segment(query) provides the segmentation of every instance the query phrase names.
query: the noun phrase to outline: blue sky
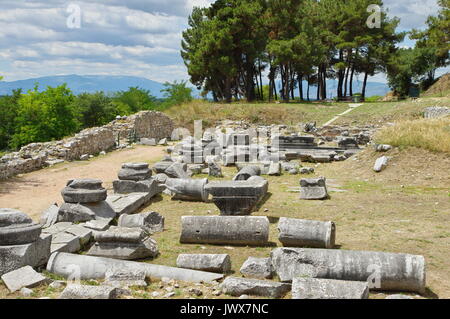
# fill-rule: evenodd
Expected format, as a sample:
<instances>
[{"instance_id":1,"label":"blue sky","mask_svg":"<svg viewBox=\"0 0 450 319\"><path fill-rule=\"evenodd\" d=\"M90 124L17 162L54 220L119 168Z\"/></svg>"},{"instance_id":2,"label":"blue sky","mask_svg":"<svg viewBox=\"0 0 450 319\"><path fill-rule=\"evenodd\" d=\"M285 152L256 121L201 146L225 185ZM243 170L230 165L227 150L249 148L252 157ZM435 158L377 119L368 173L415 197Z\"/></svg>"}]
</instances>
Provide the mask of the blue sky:
<instances>
[{"instance_id":1,"label":"blue sky","mask_svg":"<svg viewBox=\"0 0 450 319\"><path fill-rule=\"evenodd\" d=\"M181 33L187 26L187 18L194 6L207 6L212 0L97 0L85 1L39 0L20 1L14 0L0 0L0 74L4 76L6 81L11 81L36 77L54 75L75 74L128 75L139 76L161 82L188 79L185 67L179 53L180 49ZM388 9L391 16L401 17L400 30L423 27L427 16L438 11L436 0L385 0L385 9ZM70 14L67 10L72 3L81 8L81 27L76 29L67 27L67 21ZM370 80L385 83L384 75L380 74ZM412 41L406 41L403 45L412 46ZM448 68L437 73L448 72Z\"/></svg>"}]
</instances>

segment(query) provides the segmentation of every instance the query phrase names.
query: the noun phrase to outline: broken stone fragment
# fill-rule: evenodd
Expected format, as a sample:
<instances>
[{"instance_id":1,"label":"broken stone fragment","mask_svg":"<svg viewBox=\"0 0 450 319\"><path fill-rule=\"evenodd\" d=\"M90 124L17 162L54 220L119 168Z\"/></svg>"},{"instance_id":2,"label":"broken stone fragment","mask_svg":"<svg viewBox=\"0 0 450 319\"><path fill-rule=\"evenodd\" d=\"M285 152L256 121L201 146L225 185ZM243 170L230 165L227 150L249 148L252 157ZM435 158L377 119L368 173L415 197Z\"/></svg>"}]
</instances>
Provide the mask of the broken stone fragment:
<instances>
[{"instance_id":1,"label":"broken stone fragment","mask_svg":"<svg viewBox=\"0 0 450 319\"><path fill-rule=\"evenodd\" d=\"M119 180L138 181L142 181L150 178L152 174L151 170L149 169L149 165L146 163L126 163L124 164L123 164L121 169L118 174Z\"/></svg>"},{"instance_id":2,"label":"broken stone fragment","mask_svg":"<svg viewBox=\"0 0 450 319\"><path fill-rule=\"evenodd\" d=\"M263 280L242 278L234 277L227 277L221 285L221 289L227 294L232 296L251 295L274 298L280 298L284 296L291 288L290 284L276 282Z\"/></svg>"},{"instance_id":3,"label":"broken stone fragment","mask_svg":"<svg viewBox=\"0 0 450 319\"><path fill-rule=\"evenodd\" d=\"M324 279L300 277L293 278L292 287L292 299L368 299L369 295L369 287L367 282L335 280L331 279Z\"/></svg>"},{"instance_id":4,"label":"broken stone fragment","mask_svg":"<svg viewBox=\"0 0 450 319\"><path fill-rule=\"evenodd\" d=\"M107 285L115 287L127 287L131 286L146 287L147 285L146 280L145 282L146 276L145 271L141 270L135 270L115 269L114 267L106 271L104 285Z\"/></svg>"},{"instance_id":5,"label":"broken stone fragment","mask_svg":"<svg viewBox=\"0 0 450 319\"><path fill-rule=\"evenodd\" d=\"M59 208L57 204L53 204L46 210L41 214L40 219L40 223L44 229L51 226L57 222L58 218L58 214Z\"/></svg>"},{"instance_id":6,"label":"broken stone fragment","mask_svg":"<svg viewBox=\"0 0 450 319\"><path fill-rule=\"evenodd\" d=\"M254 165L251 165L243 167L235 176L234 175L233 181L243 181L247 180L251 177L253 176L257 176L261 175L261 170L259 166Z\"/></svg>"},{"instance_id":7,"label":"broken stone fragment","mask_svg":"<svg viewBox=\"0 0 450 319\"><path fill-rule=\"evenodd\" d=\"M15 292L23 288L32 288L49 282L49 279L37 272L30 266L25 266L5 274L0 277L5 284L10 292Z\"/></svg>"},{"instance_id":8,"label":"broken stone fragment","mask_svg":"<svg viewBox=\"0 0 450 319\"><path fill-rule=\"evenodd\" d=\"M246 277L250 278L265 279L271 279L273 275L273 269L272 264L270 258L261 258L249 257L243 264L240 269L240 273Z\"/></svg>"},{"instance_id":9,"label":"broken stone fragment","mask_svg":"<svg viewBox=\"0 0 450 319\"><path fill-rule=\"evenodd\" d=\"M104 219L109 220L113 219L116 215L114 210L108 202L104 201L94 203L88 203L80 204L66 203L62 204L58 212L58 222L70 222L72 223L85 222L96 219Z\"/></svg>"},{"instance_id":10,"label":"broken stone fragment","mask_svg":"<svg viewBox=\"0 0 450 319\"><path fill-rule=\"evenodd\" d=\"M156 212L146 212L144 213L130 215L126 214L121 215L118 220L118 226L132 228L136 227L141 228L147 232L151 234L158 232L164 231L164 217Z\"/></svg>"},{"instance_id":11,"label":"broken stone fragment","mask_svg":"<svg viewBox=\"0 0 450 319\"><path fill-rule=\"evenodd\" d=\"M116 287L107 286L101 285L103 286L97 286L81 285L71 284L66 287L58 298L63 299L117 299L125 292L121 289Z\"/></svg>"},{"instance_id":12,"label":"broken stone fragment","mask_svg":"<svg viewBox=\"0 0 450 319\"><path fill-rule=\"evenodd\" d=\"M388 163L389 158L385 156L378 158L375 163L373 169L376 172L380 172L386 168Z\"/></svg>"},{"instance_id":13,"label":"broken stone fragment","mask_svg":"<svg viewBox=\"0 0 450 319\"><path fill-rule=\"evenodd\" d=\"M300 187L301 185L300 194L300 199L307 200L320 200L327 199L328 197L327 189L326 184L326 180L323 176L319 178L303 179L300 180Z\"/></svg>"},{"instance_id":14,"label":"broken stone fragment","mask_svg":"<svg viewBox=\"0 0 450 319\"><path fill-rule=\"evenodd\" d=\"M229 254L180 254L177 259L177 267L198 270L210 272L223 273L228 273L231 269L231 260Z\"/></svg>"}]
</instances>

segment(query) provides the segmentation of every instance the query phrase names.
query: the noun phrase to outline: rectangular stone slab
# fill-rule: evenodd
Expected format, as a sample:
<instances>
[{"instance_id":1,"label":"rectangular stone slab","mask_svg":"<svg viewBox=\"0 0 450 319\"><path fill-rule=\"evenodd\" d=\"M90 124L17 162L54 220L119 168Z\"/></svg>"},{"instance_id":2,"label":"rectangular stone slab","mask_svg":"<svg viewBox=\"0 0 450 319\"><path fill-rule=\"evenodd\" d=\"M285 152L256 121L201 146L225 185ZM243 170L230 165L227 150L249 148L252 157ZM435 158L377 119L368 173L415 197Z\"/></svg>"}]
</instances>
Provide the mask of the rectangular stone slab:
<instances>
[{"instance_id":1,"label":"rectangular stone slab","mask_svg":"<svg viewBox=\"0 0 450 319\"><path fill-rule=\"evenodd\" d=\"M9 292L14 292L19 290L24 287L28 288L32 288L48 282L48 278L35 271L31 266L25 266L15 270L11 272L5 274L1 276L1 278L7 287L11 291Z\"/></svg>"},{"instance_id":2,"label":"rectangular stone slab","mask_svg":"<svg viewBox=\"0 0 450 319\"><path fill-rule=\"evenodd\" d=\"M276 298L281 298L285 294L291 289L291 285L289 284L271 281L262 280L256 279L240 278L236 277L227 277L221 285L222 290L227 294L234 296L240 296L245 294L265 297Z\"/></svg>"},{"instance_id":3,"label":"rectangular stone slab","mask_svg":"<svg viewBox=\"0 0 450 319\"><path fill-rule=\"evenodd\" d=\"M292 299L368 299L369 295L369 287L367 282L335 280L329 279L307 278L299 277L293 279L292 286Z\"/></svg>"},{"instance_id":4,"label":"rectangular stone slab","mask_svg":"<svg viewBox=\"0 0 450 319\"><path fill-rule=\"evenodd\" d=\"M114 211L117 217L123 214L132 214L136 212L141 207L149 202L151 198L148 193L131 193L127 194L117 194L109 195L106 200L110 205Z\"/></svg>"}]
</instances>

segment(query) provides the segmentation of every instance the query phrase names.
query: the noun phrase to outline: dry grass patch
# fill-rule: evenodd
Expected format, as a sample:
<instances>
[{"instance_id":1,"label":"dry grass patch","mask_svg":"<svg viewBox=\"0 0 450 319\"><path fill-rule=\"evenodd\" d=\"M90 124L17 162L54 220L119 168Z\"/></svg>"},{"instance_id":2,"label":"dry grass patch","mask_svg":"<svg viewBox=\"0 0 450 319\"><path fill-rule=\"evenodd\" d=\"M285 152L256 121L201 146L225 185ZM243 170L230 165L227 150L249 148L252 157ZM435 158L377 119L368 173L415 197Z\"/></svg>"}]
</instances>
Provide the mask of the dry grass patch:
<instances>
[{"instance_id":1,"label":"dry grass patch","mask_svg":"<svg viewBox=\"0 0 450 319\"><path fill-rule=\"evenodd\" d=\"M388 144L398 147L414 147L421 148L436 152L450 153L450 117L438 119L426 119L398 122L394 126L385 127L376 134L375 140L379 143Z\"/></svg>"},{"instance_id":2,"label":"dry grass patch","mask_svg":"<svg viewBox=\"0 0 450 319\"><path fill-rule=\"evenodd\" d=\"M173 107L165 111L175 121L177 126L192 129L195 120L203 120L204 127L214 126L216 122L227 119L230 120L244 120L256 124L263 124L267 125L276 124L281 124L292 125L303 122L317 121L318 125L324 123L336 115L343 112L348 109L348 104L344 103L325 104L309 103L270 104L264 103L257 104L239 103L226 104L210 103L202 100L198 100L187 104Z\"/></svg>"}]
</instances>

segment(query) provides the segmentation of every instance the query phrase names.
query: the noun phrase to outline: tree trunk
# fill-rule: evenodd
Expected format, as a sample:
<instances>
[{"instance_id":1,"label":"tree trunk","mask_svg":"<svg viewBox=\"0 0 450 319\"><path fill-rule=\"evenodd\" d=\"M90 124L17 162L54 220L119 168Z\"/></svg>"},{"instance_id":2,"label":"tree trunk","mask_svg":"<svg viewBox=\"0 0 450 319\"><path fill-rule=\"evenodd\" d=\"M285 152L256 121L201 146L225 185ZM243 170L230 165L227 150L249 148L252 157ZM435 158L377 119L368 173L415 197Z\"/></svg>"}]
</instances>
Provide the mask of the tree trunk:
<instances>
[{"instance_id":1,"label":"tree trunk","mask_svg":"<svg viewBox=\"0 0 450 319\"><path fill-rule=\"evenodd\" d=\"M310 101L310 77L308 74L307 81L308 81L307 86L308 84L307 89L307 100Z\"/></svg>"},{"instance_id":2,"label":"tree trunk","mask_svg":"<svg viewBox=\"0 0 450 319\"><path fill-rule=\"evenodd\" d=\"M355 68L354 70L354 65L352 65L351 74L350 76L349 91L350 96L353 96L353 80L354 74Z\"/></svg>"},{"instance_id":3,"label":"tree trunk","mask_svg":"<svg viewBox=\"0 0 450 319\"><path fill-rule=\"evenodd\" d=\"M344 89L344 97L347 97L348 80L349 72L350 68L348 68L350 67L346 68L345 74Z\"/></svg>"},{"instance_id":4,"label":"tree trunk","mask_svg":"<svg viewBox=\"0 0 450 319\"><path fill-rule=\"evenodd\" d=\"M363 83L362 92L362 99L365 99L366 88L368 76L368 72L366 70Z\"/></svg>"},{"instance_id":5,"label":"tree trunk","mask_svg":"<svg viewBox=\"0 0 450 319\"><path fill-rule=\"evenodd\" d=\"M302 85L303 79L303 75L299 73L298 75L298 79L296 80L298 80L299 92L300 101L303 101L304 100L303 93L303 89Z\"/></svg>"},{"instance_id":6,"label":"tree trunk","mask_svg":"<svg viewBox=\"0 0 450 319\"><path fill-rule=\"evenodd\" d=\"M228 77L226 77L225 84L225 95L226 103L231 103L232 101L231 83L231 79Z\"/></svg>"}]
</instances>

